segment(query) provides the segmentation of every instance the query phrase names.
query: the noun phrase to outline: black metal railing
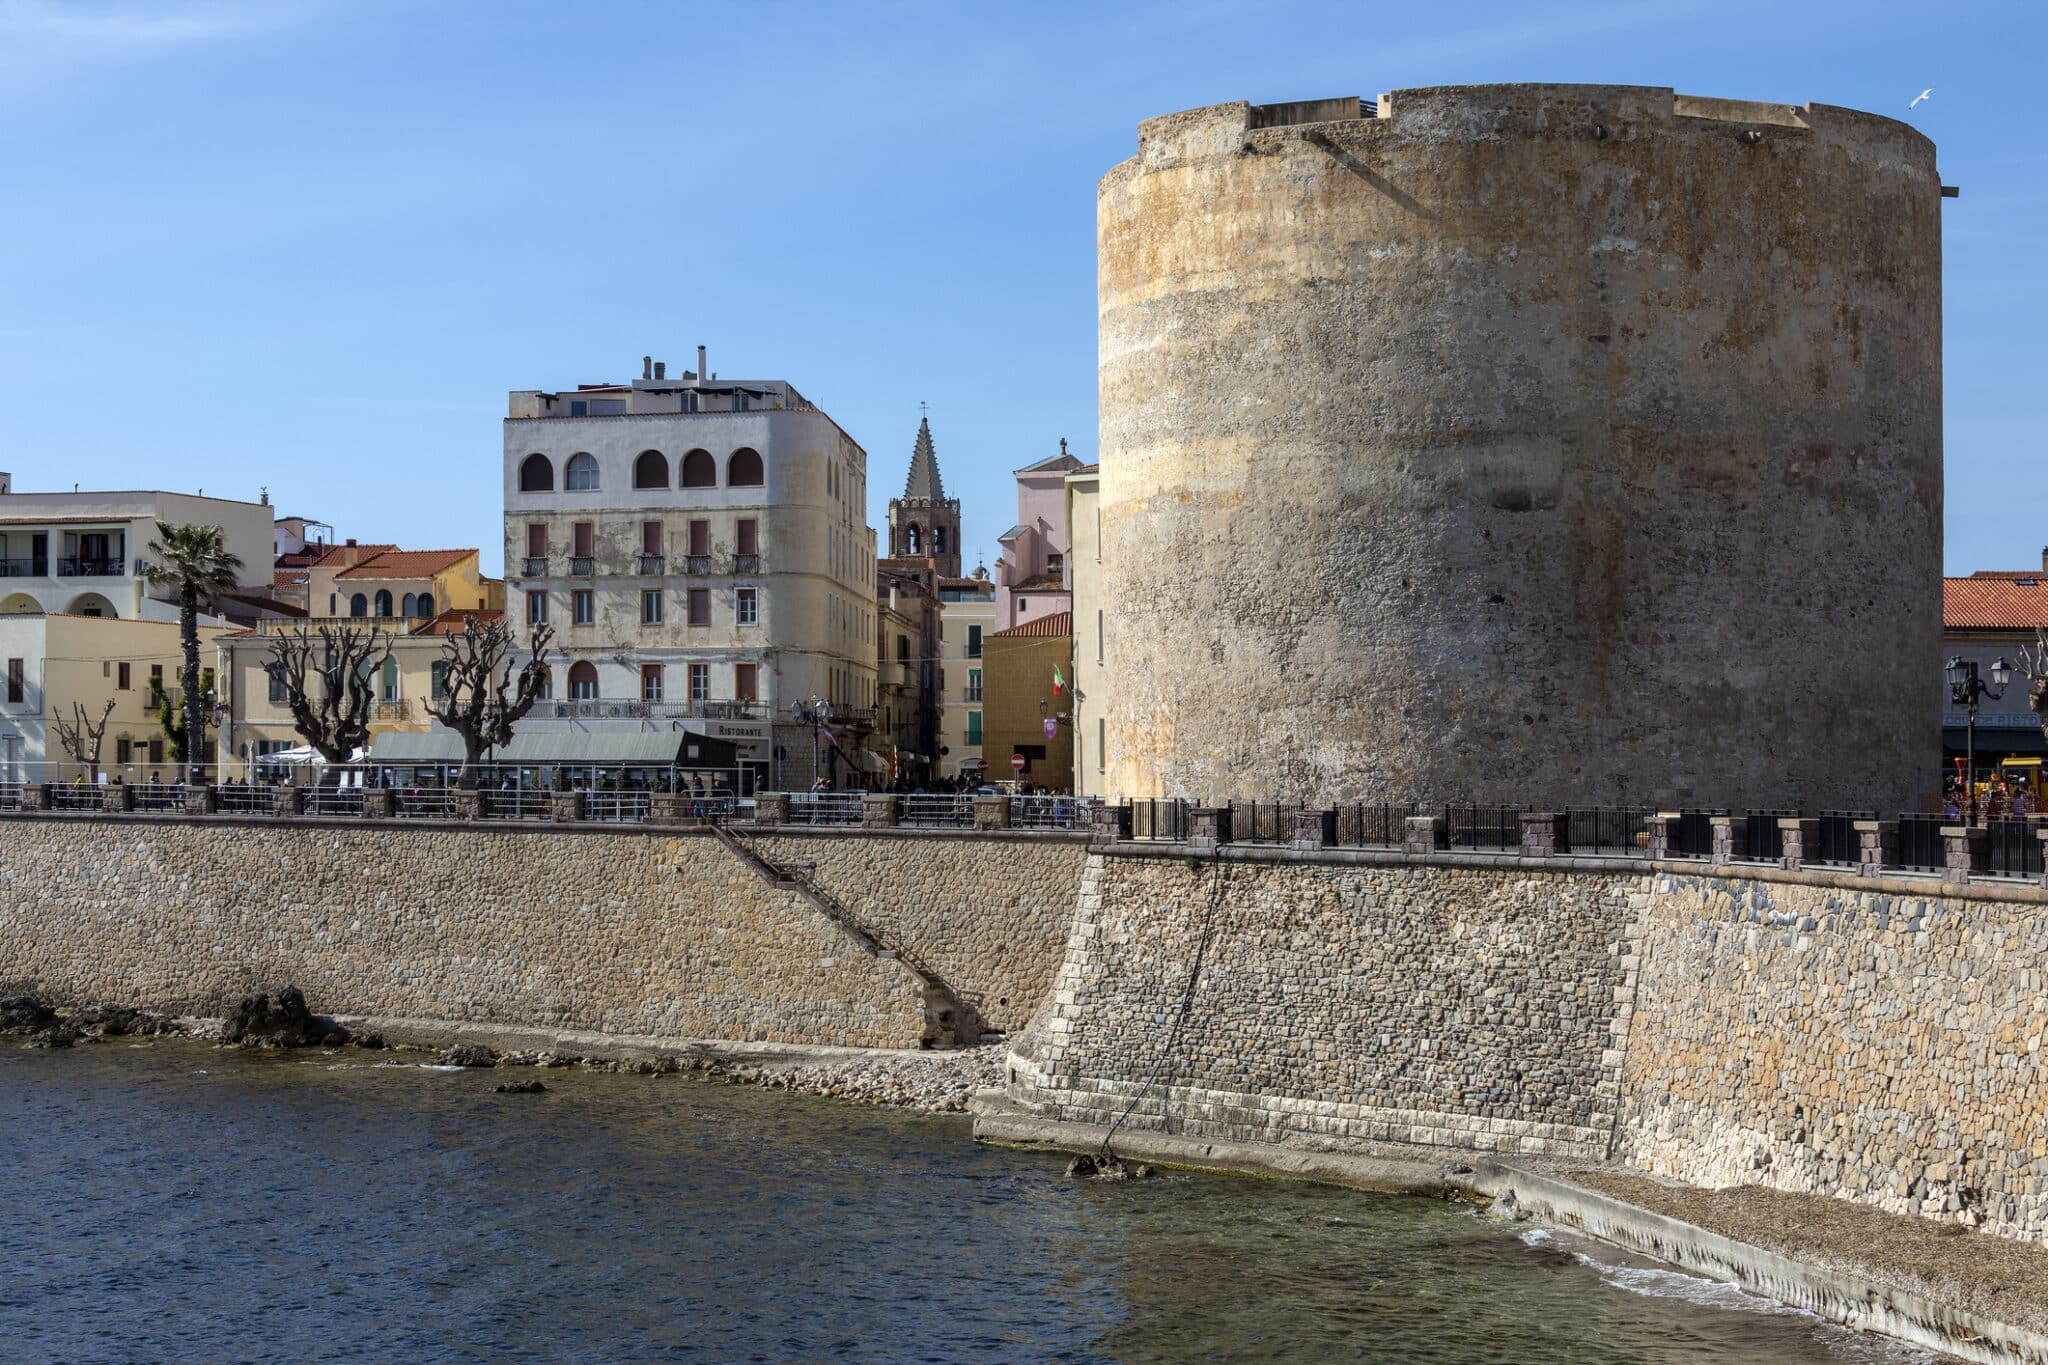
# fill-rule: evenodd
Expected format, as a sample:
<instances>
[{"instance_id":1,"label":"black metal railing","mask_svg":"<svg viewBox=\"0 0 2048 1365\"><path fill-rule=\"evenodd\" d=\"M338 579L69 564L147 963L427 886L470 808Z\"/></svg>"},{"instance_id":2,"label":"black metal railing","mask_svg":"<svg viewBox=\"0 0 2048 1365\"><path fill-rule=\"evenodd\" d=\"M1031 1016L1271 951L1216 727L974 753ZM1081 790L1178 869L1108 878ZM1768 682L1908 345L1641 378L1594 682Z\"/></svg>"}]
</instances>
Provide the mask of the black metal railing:
<instances>
[{"instance_id":1,"label":"black metal railing","mask_svg":"<svg viewBox=\"0 0 2048 1365\"><path fill-rule=\"evenodd\" d=\"M549 560L544 556L529 556L522 559L522 571L524 576L533 577L547 576Z\"/></svg>"},{"instance_id":2,"label":"black metal railing","mask_svg":"<svg viewBox=\"0 0 2048 1365\"><path fill-rule=\"evenodd\" d=\"M1947 816L1916 813L1902 813L1898 820L1898 846L1897 865L1908 870L1938 871L1944 868L1946 860L1944 843L1940 830L1951 822Z\"/></svg>"},{"instance_id":3,"label":"black metal railing","mask_svg":"<svg viewBox=\"0 0 2048 1365\"><path fill-rule=\"evenodd\" d=\"M1231 842L1259 844L1292 843L1294 812L1303 808L1300 802L1241 800L1232 799L1228 804Z\"/></svg>"},{"instance_id":4,"label":"black metal railing","mask_svg":"<svg viewBox=\"0 0 2048 1365\"><path fill-rule=\"evenodd\" d=\"M665 571L665 556L660 554L642 554L639 558L639 573L643 575L662 575Z\"/></svg>"},{"instance_id":5,"label":"black metal railing","mask_svg":"<svg viewBox=\"0 0 2048 1365\"><path fill-rule=\"evenodd\" d=\"M1706 860L1712 857L1713 850L1713 831L1711 822L1717 812L1703 810L1679 811L1670 832L1668 856L1675 858Z\"/></svg>"},{"instance_id":6,"label":"black metal railing","mask_svg":"<svg viewBox=\"0 0 2048 1365\"><path fill-rule=\"evenodd\" d=\"M1839 866L1858 866L1861 862L1861 837L1854 827L1856 821L1875 819L1875 813L1864 811L1822 811L1819 817L1819 862Z\"/></svg>"},{"instance_id":7,"label":"black metal railing","mask_svg":"<svg viewBox=\"0 0 2048 1365\"><path fill-rule=\"evenodd\" d=\"M1139 840L1173 842L1185 841L1188 831L1188 802L1174 799L1148 799L1130 802L1132 838Z\"/></svg>"},{"instance_id":8,"label":"black metal railing","mask_svg":"<svg viewBox=\"0 0 2048 1365\"><path fill-rule=\"evenodd\" d=\"M685 574L692 576L706 576L712 572L711 563L711 556L707 554L700 555L693 554L685 557Z\"/></svg>"},{"instance_id":9,"label":"black metal railing","mask_svg":"<svg viewBox=\"0 0 2048 1365\"><path fill-rule=\"evenodd\" d=\"M96 557L73 556L59 559L58 577L108 577L123 576L127 570L123 559Z\"/></svg>"},{"instance_id":10,"label":"black metal railing","mask_svg":"<svg viewBox=\"0 0 2048 1365\"><path fill-rule=\"evenodd\" d=\"M588 556L572 556L570 560L570 575L575 576L594 576L594 557Z\"/></svg>"},{"instance_id":11,"label":"black metal railing","mask_svg":"<svg viewBox=\"0 0 2048 1365\"><path fill-rule=\"evenodd\" d=\"M735 553L733 557L733 573L750 575L760 572L760 556L755 553Z\"/></svg>"},{"instance_id":12,"label":"black metal railing","mask_svg":"<svg viewBox=\"0 0 2048 1365\"><path fill-rule=\"evenodd\" d=\"M1782 818L1798 818L1799 812L1795 810L1753 810L1745 813L1745 859L1753 861L1778 862L1784 855L1783 831L1779 823Z\"/></svg>"},{"instance_id":13,"label":"black metal railing","mask_svg":"<svg viewBox=\"0 0 2048 1365\"><path fill-rule=\"evenodd\" d=\"M1448 842L1451 847L1490 850L1518 849L1521 843L1520 808L1507 806L1453 805L1443 807Z\"/></svg>"},{"instance_id":14,"label":"black metal railing","mask_svg":"<svg viewBox=\"0 0 2048 1365\"><path fill-rule=\"evenodd\" d=\"M1987 821L1987 870L1991 875L2040 879L2043 869L2042 841L2036 831L2039 827L2024 819L2001 818Z\"/></svg>"},{"instance_id":15,"label":"black metal railing","mask_svg":"<svg viewBox=\"0 0 2048 1365\"><path fill-rule=\"evenodd\" d=\"M23 557L17 558L0 559L0 577L48 577L48 559L44 557Z\"/></svg>"},{"instance_id":16,"label":"black metal railing","mask_svg":"<svg viewBox=\"0 0 2048 1365\"><path fill-rule=\"evenodd\" d=\"M1647 856L1647 819L1656 812L1652 808L1632 807L1567 808L1567 832L1571 852L1600 856Z\"/></svg>"},{"instance_id":17,"label":"black metal railing","mask_svg":"<svg viewBox=\"0 0 2048 1365\"><path fill-rule=\"evenodd\" d=\"M1337 807L1337 845L1345 847L1398 847L1405 836L1405 821L1412 816L1423 812L1416 803L1370 803L1356 802Z\"/></svg>"}]
</instances>

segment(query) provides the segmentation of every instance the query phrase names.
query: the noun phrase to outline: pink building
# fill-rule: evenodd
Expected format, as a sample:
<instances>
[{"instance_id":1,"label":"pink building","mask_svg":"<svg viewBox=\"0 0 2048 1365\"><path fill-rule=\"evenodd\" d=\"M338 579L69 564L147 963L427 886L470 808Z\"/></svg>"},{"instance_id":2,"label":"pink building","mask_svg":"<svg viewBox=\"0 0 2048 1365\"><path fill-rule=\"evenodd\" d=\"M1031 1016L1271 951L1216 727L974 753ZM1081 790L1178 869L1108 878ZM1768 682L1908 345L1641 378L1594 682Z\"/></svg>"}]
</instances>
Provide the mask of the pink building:
<instances>
[{"instance_id":1,"label":"pink building","mask_svg":"<svg viewBox=\"0 0 2048 1365\"><path fill-rule=\"evenodd\" d=\"M998 538L1003 550L995 572L997 630L1008 629L1071 609L1071 594L1065 566L1071 538L1066 524L1065 475L1084 463L1067 452L1065 438L1060 439L1060 453L1015 471L1018 489L1018 523Z\"/></svg>"}]
</instances>

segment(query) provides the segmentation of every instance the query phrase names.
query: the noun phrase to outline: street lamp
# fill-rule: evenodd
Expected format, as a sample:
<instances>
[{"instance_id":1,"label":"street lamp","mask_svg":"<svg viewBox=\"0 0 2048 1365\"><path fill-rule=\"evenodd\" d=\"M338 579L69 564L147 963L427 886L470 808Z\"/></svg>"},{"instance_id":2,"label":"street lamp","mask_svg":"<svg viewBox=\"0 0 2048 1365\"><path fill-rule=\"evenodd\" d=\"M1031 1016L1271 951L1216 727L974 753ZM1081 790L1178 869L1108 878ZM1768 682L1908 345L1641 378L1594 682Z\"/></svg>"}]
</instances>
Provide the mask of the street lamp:
<instances>
[{"instance_id":1,"label":"street lamp","mask_svg":"<svg viewBox=\"0 0 2048 1365\"><path fill-rule=\"evenodd\" d=\"M1947 663L1945 671L1953 704L1966 707L1966 760L1965 779L1968 823L1975 824L1977 811L1976 786L1974 779L1974 727L1979 699L2000 700L2012 675L2012 666L2002 654L1990 666L1990 684L1980 679L1977 662L1953 655Z\"/></svg>"},{"instance_id":2,"label":"street lamp","mask_svg":"<svg viewBox=\"0 0 2048 1365\"><path fill-rule=\"evenodd\" d=\"M810 724L814 730L814 775L821 775L824 764L822 738L823 726L831 719L832 707L828 701L813 695L808 702L800 700L791 702L791 713L796 724Z\"/></svg>"}]
</instances>

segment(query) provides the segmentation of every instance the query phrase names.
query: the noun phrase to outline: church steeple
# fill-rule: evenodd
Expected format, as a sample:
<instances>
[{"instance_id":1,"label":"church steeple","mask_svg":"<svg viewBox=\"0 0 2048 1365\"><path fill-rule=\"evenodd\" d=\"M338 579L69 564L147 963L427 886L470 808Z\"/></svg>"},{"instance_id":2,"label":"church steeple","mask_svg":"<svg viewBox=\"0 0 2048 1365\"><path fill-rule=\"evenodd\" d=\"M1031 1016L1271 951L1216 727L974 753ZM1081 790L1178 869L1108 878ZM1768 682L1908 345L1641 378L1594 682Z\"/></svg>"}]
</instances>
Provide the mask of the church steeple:
<instances>
[{"instance_id":1,"label":"church steeple","mask_svg":"<svg viewBox=\"0 0 2048 1365\"><path fill-rule=\"evenodd\" d=\"M960 576L960 506L958 500L946 497L927 416L921 418L907 475L903 498L891 500L888 506L889 557L935 560L942 577Z\"/></svg>"}]
</instances>

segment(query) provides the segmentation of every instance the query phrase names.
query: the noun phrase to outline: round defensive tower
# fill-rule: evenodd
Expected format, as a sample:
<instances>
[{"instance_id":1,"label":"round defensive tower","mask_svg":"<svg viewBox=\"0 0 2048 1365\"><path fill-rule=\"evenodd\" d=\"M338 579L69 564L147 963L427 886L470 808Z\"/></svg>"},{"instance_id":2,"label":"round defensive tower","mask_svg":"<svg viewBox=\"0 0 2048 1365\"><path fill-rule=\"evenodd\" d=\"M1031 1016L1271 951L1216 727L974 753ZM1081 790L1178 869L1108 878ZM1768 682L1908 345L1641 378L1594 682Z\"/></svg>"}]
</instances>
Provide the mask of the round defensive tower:
<instances>
[{"instance_id":1,"label":"round defensive tower","mask_svg":"<svg viewBox=\"0 0 2048 1365\"><path fill-rule=\"evenodd\" d=\"M1099 184L1102 575L1110 612L1101 682L1108 791L1128 795L1664 804L1906 809L1939 769L1942 502L1940 188L1932 143L1907 125L1855 111L1690 98L1657 88L1513 85L1414 89L1379 98L1197 109L1142 122L1138 152Z\"/></svg>"}]
</instances>

